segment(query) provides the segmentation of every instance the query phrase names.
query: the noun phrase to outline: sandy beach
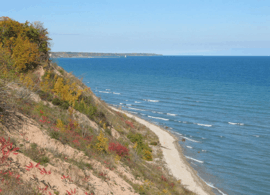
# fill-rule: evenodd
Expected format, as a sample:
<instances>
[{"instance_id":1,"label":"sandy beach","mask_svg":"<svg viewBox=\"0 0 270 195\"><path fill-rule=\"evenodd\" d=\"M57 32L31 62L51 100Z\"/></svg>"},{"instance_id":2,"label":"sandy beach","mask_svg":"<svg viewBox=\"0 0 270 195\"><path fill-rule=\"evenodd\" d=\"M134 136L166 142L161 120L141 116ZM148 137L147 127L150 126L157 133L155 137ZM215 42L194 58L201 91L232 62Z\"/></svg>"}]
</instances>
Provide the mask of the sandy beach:
<instances>
[{"instance_id":1,"label":"sandy beach","mask_svg":"<svg viewBox=\"0 0 270 195\"><path fill-rule=\"evenodd\" d=\"M110 107L114 110L120 112L125 113L128 117L133 118L138 122L146 126L158 136L160 142L167 167L175 178L180 179L183 185L185 185L187 189L199 195L205 195L214 194L209 186L207 186L203 180L199 178L195 171L189 164L186 160L182 152L179 144L177 138L176 138L168 132L160 127L140 118L129 113L125 111L120 110L113 107Z\"/></svg>"}]
</instances>

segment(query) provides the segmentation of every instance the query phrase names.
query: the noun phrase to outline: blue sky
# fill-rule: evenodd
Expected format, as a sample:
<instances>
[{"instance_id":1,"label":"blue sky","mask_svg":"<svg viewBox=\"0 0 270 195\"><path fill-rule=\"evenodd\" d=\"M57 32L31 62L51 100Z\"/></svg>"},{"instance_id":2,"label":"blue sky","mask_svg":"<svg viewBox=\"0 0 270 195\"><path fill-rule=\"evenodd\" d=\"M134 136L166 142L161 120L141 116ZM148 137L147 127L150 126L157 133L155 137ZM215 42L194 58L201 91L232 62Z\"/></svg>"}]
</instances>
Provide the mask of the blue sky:
<instances>
[{"instance_id":1,"label":"blue sky","mask_svg":"<svg viewBox=\"0 0 270 195\"><path fill-rule=\"evenodd\" d=\"M79 1L61 0L57 1L47 0L14 0L12 1L3 1L0 5L0 16L7 16L20 22L31 21L29 22L41 21L48 30L52 39L52 51L97 52L139 52L158 53L168 55L270 55L270 0L234 0L170 0L166 1L157 0L153 1L147 0L135 0L137 1L117 0L110 1L102 0L83 0Z\"/></svg>"}]
</instances>

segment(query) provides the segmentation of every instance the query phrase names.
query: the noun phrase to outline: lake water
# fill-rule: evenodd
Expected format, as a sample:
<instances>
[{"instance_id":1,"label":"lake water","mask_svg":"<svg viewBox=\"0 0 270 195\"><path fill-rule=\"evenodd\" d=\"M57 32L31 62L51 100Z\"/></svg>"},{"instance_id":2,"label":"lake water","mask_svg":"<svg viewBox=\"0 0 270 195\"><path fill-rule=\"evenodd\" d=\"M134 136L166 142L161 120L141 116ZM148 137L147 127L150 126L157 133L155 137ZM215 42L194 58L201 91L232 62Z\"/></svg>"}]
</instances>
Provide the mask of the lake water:
<instances>
[{"instance_id":1,"label":"lake water","mask_svg":"<svg viewBox=\"0 0 270 195\"><path fill-rule=\"evenodd\" d=\"M54 59L61 67L77 76L82 76L85 84L90 87L95 94L109 104L119 106L145 119L160 125L169 127L171 131L181 139L185 138L186 142L180 142L185 155L193 168L197 170L200 177L206 182L213 187L216 194L234 194L239 195L270 194L270 188L270 77L270 57L198 57L161 56L157 57L98 58L80 59Z\"/></svg>"}]
</instances>

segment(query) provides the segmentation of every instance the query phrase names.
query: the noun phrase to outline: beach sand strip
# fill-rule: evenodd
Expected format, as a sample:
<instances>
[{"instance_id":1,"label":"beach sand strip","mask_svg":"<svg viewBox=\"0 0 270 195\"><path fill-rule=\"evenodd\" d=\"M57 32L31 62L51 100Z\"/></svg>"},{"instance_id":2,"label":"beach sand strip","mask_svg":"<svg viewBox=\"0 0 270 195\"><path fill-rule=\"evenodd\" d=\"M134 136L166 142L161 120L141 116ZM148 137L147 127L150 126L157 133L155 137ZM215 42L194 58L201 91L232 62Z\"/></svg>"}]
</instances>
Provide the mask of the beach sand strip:
<instances>
[{"instance_id":1,"label":"beach sand strip","mask_svg":"<svg viewBox=\"0 0 270 195\"><path fill-rule=\"evenodd\" d=\"M118 112L124 113L129 117L134 119L138 122L146 126L158 136L165 161L170 172L176 179L181 180L181 183L189 190L199 195L214 195L211 188L198 176L196 172L189 164L184 156L181 148L176 137L164 129L147 121L129 113L126 111L120 110L110 106L110 108Z\"/></svg>"}]
</instances>

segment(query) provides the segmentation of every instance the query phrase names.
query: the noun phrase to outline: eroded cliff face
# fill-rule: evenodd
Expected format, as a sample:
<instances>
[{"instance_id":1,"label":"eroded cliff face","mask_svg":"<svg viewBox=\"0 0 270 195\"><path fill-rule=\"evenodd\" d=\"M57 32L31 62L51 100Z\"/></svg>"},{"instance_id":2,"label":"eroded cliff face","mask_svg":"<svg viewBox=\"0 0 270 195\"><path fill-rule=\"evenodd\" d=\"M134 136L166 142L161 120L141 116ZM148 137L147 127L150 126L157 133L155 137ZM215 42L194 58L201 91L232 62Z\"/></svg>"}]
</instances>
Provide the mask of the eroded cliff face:
<instances>
[{"instance_id":1,"label":"eroded cliff face","mask_svg":"<svg viewBox=\"0 0 270 195\"><path fill-rule=\"evenodd\" d=\"M0 191L4 194L113 194L192 194L181 185L181 181L178 181L170 175L165 165L158 137L145 126L124 114L110 109L107 104L95 96L91 90L82 81L49 60L47 30L38 24L22 24L8 18L0 22L0 27L5 33L0 34L0 81ZM18 48L14 56L13 48ZM31 58L27 58L30 54Z\"/></svg>"}]
</instances>

